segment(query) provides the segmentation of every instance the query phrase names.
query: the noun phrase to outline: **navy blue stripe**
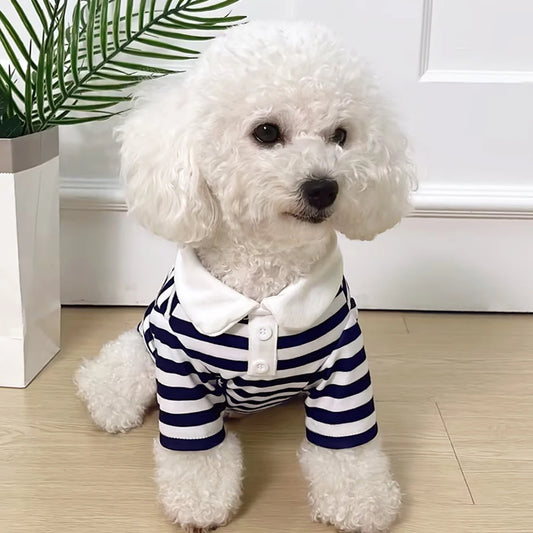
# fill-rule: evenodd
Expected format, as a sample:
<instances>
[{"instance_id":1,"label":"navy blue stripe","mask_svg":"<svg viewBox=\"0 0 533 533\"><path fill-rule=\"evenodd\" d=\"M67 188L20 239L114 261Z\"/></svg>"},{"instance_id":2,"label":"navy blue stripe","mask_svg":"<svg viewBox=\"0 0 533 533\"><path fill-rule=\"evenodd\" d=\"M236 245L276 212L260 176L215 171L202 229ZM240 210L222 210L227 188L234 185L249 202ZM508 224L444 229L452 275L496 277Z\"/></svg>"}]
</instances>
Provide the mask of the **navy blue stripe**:
<instances>
[{"instance_id":1,"label":"navy blue stripe","mask_svg":"<svg viewBox=\"0 0 533 533\"><path fill-rule=\"evenodd\" d=\"M367 372L364 376L353 383L346 385L338 385L332 384L327 386L320 390L314 389L310 390L309 397L313 399L324 397L330 397L339 399L354 395L364 391L371 385L370 374Z\"/></svg>"},{"instance_id":2,"label":"navy blue stripe","mask_svg":"<svg viewBox=\"0 0 533 533\"><path fill-rule=\"evenodd\" d=\"M248 365L247 361L235 361L227 359L220 358L204 354L195 350L184 348L184 350L189 357L199 360L208 365L215 367L219 370L226 370L238 372L246 372Z\"/></svg>"},{"instance_id":3,"label":"navy blue stripe","mask_svg":"<svg viewBox=\"0 0 533 533\"><path fill-rule=\"evenodd\" d=\"M165 436L160 433L160 442L163 447L171 450L180 451L196 451L209 450L222 443L225 437L225 430L223 429L218 433L209 437L201 439L178 439Z\"/></svg>"},{"instance_id":4,"label":"navy blue stripe","mask_svg":"<svg viewBox=\"0 0 533 533\"><path fill-rule=\"evenodd\" d=\"M280 378L269 380L258 380L250 381L238 376L233 379L235 385L240 388L242 387L253 386L260 388L263 387L265 388L278 385L283 385L285 384L290 385L296 382L309 382L309 380L313 378L315 374L307 374L295 375L288 377L284 378Z\"/></svg>"},{"instance_id":5,"label":"navy blue stripe","mask_svg":"<svg viewBox=\"0 0 533 533\"><path fill-rule=\"evenodd\" d=\"M140 322L137 327L137 330L143 339L146 349L150 354L153 360L156 354L155 349L153 345L153 337L151 333L149 325L150 315L154 307L153 301L146 310L142 320ZM146 329L145 328L145 323L148 322Z\"/></svg>"},{"instance_id":6,"label":"navy blue stripe","mask_svg":"<svg viewBox=\"0 0 533 533\"><path fill-rule=\"evenodd\" d=\"M187 376L196 375L204 383L218 378L215 374L207 372L200 372L195 369L190 361L177 362L158 356L156 362L158 368L165 372L182 376Z\"/></svg>"},{"instance_id":7,"label":"navy blue stripe","mask_svg":"<svg viewBox=\"0 0 533 533\"><path fill-rule=\"evenodd\" d=\"M232 398L231 400L233 403L228 402L228 406L232 409L237 409L248 412L252 412L268 408L275 407L284 403L288 401L294 397L290 395L290 397L270 402L265 402L261 404L250 407L242 405L244 403L252 403L250 402L245 402L240 403L238 402L234 402Z\"/></svg>"},{"instance_id":8,"label":"navy blue stripe","mask_svg":"<svg viewBox=\"0 0 533 533\"><path fill-rule=\"evenodd\" d=\"M225 347L230 347L244 350L248 350L248 339L249 338L226 333L213 337L204 335L197 330L192 323L178 318L174 316L170 316L169 323L171 330L180 334L199 340Z\"/></svg>"},{"instance_id":9,"label":"navy blue stripe","mask_svg":"<svg viewBox=\"0 0 533 533\"><path fill-rule=\"evenodd\" d=\"M315 383L325 381L329 379L334 372L349 372L354 370L366 360L366 356L364 348L361 348L356 354L348 358L339 359L330 367L324 369L314 375Z\"/></svg>"},{"instance_id":10,"label":"navy blue stripe","mask_svg":"<svg viewBox=\"0 0 533 533\"><path fill-rule=\"evenodd\" d=\"M329 332L342 322L347 316L349 312L348 306L345 304L333 315L321 323L301 333L279 337L277 345L278 349L292 348L315 340L323 336Z\"/></svg>"},{"instance_id":11,"label":"navy blue stripe","mask_svg":"<svg viewBox=\"0 0 533 533\"><path fill-rule=\"evenodd\" d=\"M257 392L247 392L244 388L240 388L236 390L228 388L225 391L235 393L244 398L251 398L264 397L269 398L276 394L288 393L292 393L297 394L304 390L305 384L303 386L293 387L289 387L279 390L275 391ZM297 376L293 376L293 382L298 382ZM251 383L250 386L254 386Z\"/></svg>"},{"instance_id":12,"label":"navy blue stripe","mask_svg":"<svg viewBox=\"0 0 533 533\"><path fill-rule=\"evenodd\" d=\"M169 300L168 298L159 304L158 305L157 310L160 314L165 315L167 308L169 304Z\"/></svg>"},{"instance_id":13,"label":"navy blue stripe","mask_svg":"<svg viewBox=\"0 0 533 533\"><path fill-rule=\"evenodd\" d=\"M341 289L345 296L348 298L348 288L347 283L345 277L343 277L341 285Z\"/></svg>"},{"instance_id":14,"label":"navy blue stripe","mask_svg":"<svg viewBox=\"0 0 533 533\"><path fill-rule=\"evenodd\" d=\"M155 325L152 322L150 325L150 329L152 336L160 342L164 344L168 347L174 350L183 349L183 348L179 340L174 333L170 332Z\"/></svg>"},{"instance_id":15,"label":"navy blue stripe","mask_svg":"<svg viewBox=\"0 0 533 533\"><path fill-rule=\"evenodd\" d=\"M146 317L149 317L155 305L155 301L151 303L150 304L146 309L144 315L143 320L143 322Z\"/></svg>"},{"instance_id":16,"label":"navy blue stripe","mask_svg":"<svg viewBox=\"0 0 533 533\"><path fill-rule=\"evenodd\" d=\"M147 336L146 335L149 330L149 328L148 327L145 331L144 327L144 323L147 319L149 324L149 322L151 313L152 313L155 303L156 302L152 302L146 309L144 312L143 317L139 324L138 325L137 330L145 337Z\"/></svg>"},{"instance_id":17,"label":"navy blue stripe","mask_svg":"<svg viewBox=\"0 0 533 533\"><path fill-rule=\"evenodd\" d=\"M158 382L157 385L157 393L163 398L170 400L184 401L187 400L199 400L210 394L216 394L216 391L204 385L200 384L190 388L184 387L172 387L164 385Z\"/></svg>"},{"instance_id":18,"label":"navy blue stripe","mask_svg":"<svg viewBox=\"0 0 533 533\"><path fill-rule=\"evenodd\" d=\"M356 323L351 327L343 331L339 338L327 345L302 356L284 360L278 360L277 370L285 370L295 368L306 365L325 358L332 353L334 349L339 349L352 342L360 336L361 332L359 325Z\"/></svg>"},{"instance_id":19,"label":"navy blue stripe","mask_svg":"<svg viewBox=\"0 0 533 533\"><path fill-rule=\"evenodd\" d=\"M306 428L306 436L308 441L318 446L331 449L342 449L353 448L360 446L369 442L377 436L378 430L377 423L373 427L363 433L357 435L342 437L333 437L320 435Z\"/></svg>"},{"instance_id":20,"label":"navy blue stripe","mask_svg":"<svg viewBox=\"0 0 533 533\"><path fill-rule=\"evenodd\" d=\"M176 292L174 292L170 306L169 313L172 314L179 303L179 301Z\"/></svg>"},{"instance_id":21,"label":"navy blue stripe","mask_svg":"<svg viewBox=\"0 0 533 533\"><path fill-rule=\"evenodd\" d=\"M175 284L174 275L174 268L172 268L167 276L163 285L159 292L160 293L164 292L164 291L170 287Z\"/></svg>"},{"instance_id":22,"label":"navy blue stripe","mask_svg":"<svg viewBox=\"0 0 533 533\"><path fill-rule=\"evenodd\" d=\"M207 410L189 413L179 414L160 411L159 415L159 419L161 422L170 426L179 427L186 427L199 426L213 422L219 419L222 412L225 408L225 402L221 402L216 404L211 408Z\"/></svg>"},{"instance_id":23,"label":"navy blue stripe","mask_svg":"<svg viewBox=\"0 0 533 533\"><path fill-rule=\"evenodd\" d=\"M239 372L247 372L247 361L235 361L216 357L205 354L189 348L185 348L176 336L172 333L151 324L151 329L154 336L157 340L172 349L182 349L190 358L199 360L220 370L229 370ZM242 357L246 357L245 353Z\"/></svg>"},{"instance_id":24,"label":"navy blue stripe","mask_svg":"<svg viewBox=\"0 0 533 533\"><path fill-rule=\"evenodd\" d=\"M144 330L144 318L143 321L138 324L137 330L143 339L147 347L149 346L150 341L154 340L153 339L149 329Z\"/></svg>"},{"instance_id":25,"label":"navy blue stripe","mask_svg":"<svg viewBox=\"0 0 533 533\"><path fill-rule=\"evenodd\" d=\"M370 401L363 405L349 410L338 412L334 412L319 408L306 406L306 413L308 417L318 422L332 425L355 422L366 418L372 414L375 410L373 399L370 399Z\"/></svg>"},{"instance_id":26,"label":"navy blue stripe","mask_svg":"<svg viewBox=\"0 0 533 533\"><path fill-rule=\"evenodd\" d=\"M277 370L286 370L293 369L325 359L337 346L338 340L335 340L334 342L301 356L277 361Z\"/></svg>"},{"instance_id":27,"label":"navy blue stripe","mask_svg":"<svg viewBox=\"0 0 533 533\"><path fill-rule=\"evenodd\" d=\"M164 312L166 309L169 298L168 297L160 304L157 303L162 294L169 289L174 285L174 279L172 275L168 275L160 289L157 296L152 305L156 306L156 308ZM174 293L175 295L175 290Z\"/></svg>"},{"instance_id":28,"label":"navy blue stripe","mask_svg":"<svg viewBox=\"0 0 533 533\"><path fill-rule=\"evenodd\" d=\"M292 393L285 393L277 397L264 400L238 399L234 397L230 394L228 389L226 389L226 394L227 398L231 400L234 404L245 403L260 406L269 403L269 401L276 402L282 402L288 400L296 395Z\"/></svg>"}]
</instances>

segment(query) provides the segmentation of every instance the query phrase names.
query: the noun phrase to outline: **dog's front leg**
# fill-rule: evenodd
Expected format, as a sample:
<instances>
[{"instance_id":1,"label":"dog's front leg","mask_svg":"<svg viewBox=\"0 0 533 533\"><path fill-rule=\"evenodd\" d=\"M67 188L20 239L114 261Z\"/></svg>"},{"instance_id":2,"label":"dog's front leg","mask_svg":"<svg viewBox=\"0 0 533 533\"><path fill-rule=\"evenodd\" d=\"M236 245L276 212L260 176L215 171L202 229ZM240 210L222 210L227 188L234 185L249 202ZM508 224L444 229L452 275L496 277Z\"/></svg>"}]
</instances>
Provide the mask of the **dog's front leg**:
<instances>
[{"instance_id":1,"label":"dog's front leg","mask_svg":"<svg viewBox=\"0 0 533 533\"><path fill-rule=\"evenodd\" d=\"M175 451L164 448L157 440L154 445L155 469L155 479L158 487L159 497L167 516L174 522L189 532L200 532L212 530L227 523L240 506L243 468L241 447L238 438L233 434L229 433L221 444L209 450L203 451Z\"/></svg>"},{"instance_id":2,"label":"dog's front leg","mask_svg":"<svg viewBox=\"0 0 533 533\"><path fill-rule=\"evenodd\" d=\"M313 519L332 524L343 532L356 533L375 533L387 531L397 515L400 507L401 495L399 486L392 478L388 457L382 451L379 438L356 448L336 450L319 447L306 441L301 445L300 462L305 475L310 485L309 495L312 508Z\"/></svg>"}]
</instances>

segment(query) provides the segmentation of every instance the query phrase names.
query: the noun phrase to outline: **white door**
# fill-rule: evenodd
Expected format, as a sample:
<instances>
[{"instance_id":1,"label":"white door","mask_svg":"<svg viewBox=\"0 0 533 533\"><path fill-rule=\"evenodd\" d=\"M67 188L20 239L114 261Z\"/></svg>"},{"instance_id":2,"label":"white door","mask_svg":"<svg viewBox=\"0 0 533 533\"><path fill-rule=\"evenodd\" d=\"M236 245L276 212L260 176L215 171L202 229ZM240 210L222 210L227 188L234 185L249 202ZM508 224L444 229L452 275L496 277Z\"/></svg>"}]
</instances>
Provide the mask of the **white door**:
<instances>
[{"instance_id":1,"label":"white door","mask_svg":"<svg viewBox=\"0 0 533 533\"><path fill-rule=\"evenodd\" d=\"M421 185L414 199L416 210L403 224L369 243L342 242L348 276L361 308L509 311L533 311L533 31L533 3L527 0L334 0L327 2L316 0L242 0L233 10L251 18L310 19L329 25L352 48L367 58L394 104L416 151ZM109 123L63 131L63 298L65 303L146 303L153 295L172 260L174 246L148 235L126 218L122 198L116 184L116 147L111 140Z\"/></svg>"}]
</instances>

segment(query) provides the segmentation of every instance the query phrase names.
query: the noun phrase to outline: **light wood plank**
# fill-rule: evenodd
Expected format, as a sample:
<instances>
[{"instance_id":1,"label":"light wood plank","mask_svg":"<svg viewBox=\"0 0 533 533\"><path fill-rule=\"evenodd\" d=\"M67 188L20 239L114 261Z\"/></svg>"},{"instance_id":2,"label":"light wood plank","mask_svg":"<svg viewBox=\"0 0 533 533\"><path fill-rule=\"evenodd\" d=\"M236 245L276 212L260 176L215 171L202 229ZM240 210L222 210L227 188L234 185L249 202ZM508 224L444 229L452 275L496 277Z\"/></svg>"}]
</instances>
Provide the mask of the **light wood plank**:
<instances>
[{"instance_id":1,"label":"light wood plank","mask_svg":"<svg viewBox=\"0 0 533 533\"><path fill-rule=\"evenodd\" d=\"M403 334L408 333L403 313L394 311L379 311L361 310L359 313L359 320L363 331L367 334L387 335L392 334Z\"/></svg>"},{"instance_id":2,"label":"light wood plank","mask_svg":"<svg viewBox=\"0 0 533 533\"><path fill-rule=\"evenodd\" d=\"M469 403L453 401L439 401L439 407L475 501L483 504L530 505L533 500L533 396L525 397L508 397L494 398L485 396Z\"/></svg>"},{"instance_id":3,"label":"light wood plank","mask_svg":"<svg viewBox=\"0 0 533 533\"><path fill-rule=\"evenodd\" d=\"M466 334L480 337L481 342L485 336L506 338L510 335L533 337L533 314L501 314L493 313L489 314L479 313L475 314L467 313L430 313L410 312L404 314L406 324L409 331L414 334L434 338L441 335L458 334Z\"/></svg>"}]
</instances>

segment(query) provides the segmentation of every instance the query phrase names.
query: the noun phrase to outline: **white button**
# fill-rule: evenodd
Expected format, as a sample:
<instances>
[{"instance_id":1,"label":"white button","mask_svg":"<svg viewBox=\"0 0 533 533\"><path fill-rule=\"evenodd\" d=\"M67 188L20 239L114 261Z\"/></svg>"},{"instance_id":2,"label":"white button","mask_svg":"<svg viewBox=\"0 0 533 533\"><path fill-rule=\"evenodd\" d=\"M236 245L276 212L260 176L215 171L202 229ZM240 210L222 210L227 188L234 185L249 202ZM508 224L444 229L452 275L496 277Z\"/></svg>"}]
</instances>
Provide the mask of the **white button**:
<instances>
[{"instance_id":1,"label":"white button","mask_svg":"<svg viewBox=\"0 0 533 533\"><path fill-rule=\"evenodd\" d=\"M264 374L268 373L269 369L269 365L264 361L262 360L258 360L253 363L253 372L256 374Z\"/></svg>"},{"instance_id":2,"label":"white button","mask_svg":"<svg viewBox=\"0 0 533 533\"><path fill-rule=\"evenodd\" d=\"M258 333L259 339L265 341L271 338L272 336L272 329L267 326L263 326L259 328Z\"/></svg>"}]
</instances>

